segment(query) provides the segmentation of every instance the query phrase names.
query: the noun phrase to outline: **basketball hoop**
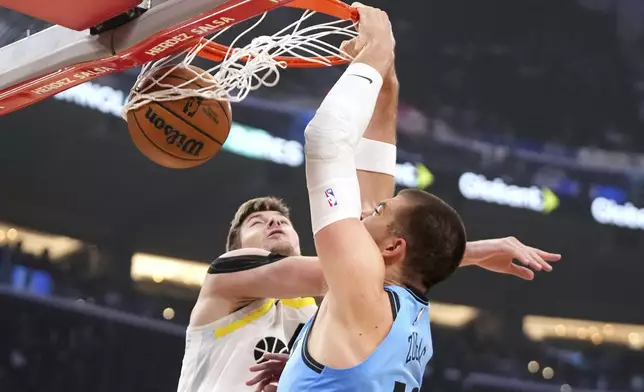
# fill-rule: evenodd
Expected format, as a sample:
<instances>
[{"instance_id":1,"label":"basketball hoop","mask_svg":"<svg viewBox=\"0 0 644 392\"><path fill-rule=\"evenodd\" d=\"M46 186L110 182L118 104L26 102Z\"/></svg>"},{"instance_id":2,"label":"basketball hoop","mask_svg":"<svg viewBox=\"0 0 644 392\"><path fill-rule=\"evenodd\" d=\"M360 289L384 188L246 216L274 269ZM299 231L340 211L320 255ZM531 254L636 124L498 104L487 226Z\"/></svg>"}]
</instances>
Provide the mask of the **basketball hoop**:
<instances>
[{"instance_id":1,"label":"basketball hoop","mask_svg":"<svg viewBox=\"0 0 644 392\"><path fill-rule=\"evenodd\" d=\"M280 71L288 67L299 68L327 67L347 63L352 59L338 47L324 40L333 36L348 40L357 36L355 25L358 19L357 11L339 0L296 0L283 6L305 10L300 18L286 27L271 35L265 35L254 38L249 44L241 47L235 47L239 40L260 25L268 13L263 13L254 24L236 37L228 47L214 41L231 28L229 27L219 31L209 38L201 38L194 46L187 50L144 65L122 111L123 118L129 112L153 101L168 101L191 97L238 102L243 100L250 92L263 86L272 87L279 83ZM170 85L159 82L179 67L183 67L189 70L194 77L177 86ZM201 73L189 67L197 56L217 62L217 64ZM306 21L317 13L325 14L339 20L306 26ZM202 88L196 89L186 87L200 79L207 79L214 82Z\"/></svg>"}]
</instances>

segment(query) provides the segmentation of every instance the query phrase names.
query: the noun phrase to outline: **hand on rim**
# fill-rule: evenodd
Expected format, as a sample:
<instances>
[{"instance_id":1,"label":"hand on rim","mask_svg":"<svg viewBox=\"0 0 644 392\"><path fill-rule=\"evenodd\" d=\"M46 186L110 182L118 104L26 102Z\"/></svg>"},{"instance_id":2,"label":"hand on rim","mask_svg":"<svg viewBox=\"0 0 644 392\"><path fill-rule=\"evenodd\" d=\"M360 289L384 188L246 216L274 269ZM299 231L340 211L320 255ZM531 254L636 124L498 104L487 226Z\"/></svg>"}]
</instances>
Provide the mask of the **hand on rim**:
<instances>
[{"instance_id":1,"label":"hand on rim","mask_svg":"<svg viewBox=\"0 0 644 392\"><path fill-rule=\"evenodd\" d=\"M390 21L388 15L382 10L356 2L351 5L359 12L359 22L357 26L358 37L343 42L339 48L344 52L354 58L356 62L362 62L370 65L381 73L383 77L387 74L393 63L395 42Z\"/></svg>"}]
</instances>

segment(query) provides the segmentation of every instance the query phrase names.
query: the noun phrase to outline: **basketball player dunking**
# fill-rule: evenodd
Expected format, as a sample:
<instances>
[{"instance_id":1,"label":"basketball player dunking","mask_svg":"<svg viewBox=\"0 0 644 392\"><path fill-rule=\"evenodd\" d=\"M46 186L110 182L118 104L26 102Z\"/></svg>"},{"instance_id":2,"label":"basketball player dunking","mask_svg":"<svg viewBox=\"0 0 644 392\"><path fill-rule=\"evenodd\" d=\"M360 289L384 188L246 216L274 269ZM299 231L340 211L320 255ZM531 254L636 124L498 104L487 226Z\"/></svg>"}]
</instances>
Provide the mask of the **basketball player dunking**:
<instances>
[{"instance_id":1,"label":"basketball player dunking","mask_svg":"<svg viewBox=\"0 0 644 392\"><path fill-rule=\"evenodd\" d=\"M241 206L233 219L227 241L227 252L211 264L192 314L186 337L186 346L178 392L221 392L254 390L245 385L249 367L262 362L264 353L287 353L299 331L316 311L315 301L309 296L322 296L326 287L323 266L318 258L300 256L299 238L290 221L288 207L275 197L252 199ZM373 210L375 200L391 197L394 191L394 172L396 160L395 134L398 87L392 67L381 90L382 79L369 74L361 75L371 78L372 93L378 96L377 110L373 117L367 112L363 121L370 122L365 138L360 141L353 171L357 170L365 208ZM461 266L477 265L495 272L513 274L526 279L534 277L532 270L512 264L513 257L534 270L551 270L547 261L556 261L559 256L528 247L513 238L468 242ZM441 238L433 238L436 231L430 227L424 227L428 243L434 243ZM336 194L339 203L344 203L342 194ZM269 382L270 378L260 382L260 389ZM329 285L333 291L336 284L332 279ZM361 77L355 77L355 83L360 82ZM325 196L324 203L329 204Z\"/></svg>"},{"instance_id":2,"label":"basketball player dunking","mask_svg":"<svg viewBox=\"0 0 644 392\"><path fill-rule=\"evenodd\" d=\"M450 276L460 264L466 252L466 233L459 215L447 204L435 196L420 190L403 190L395 197L382 200L370 215L360 219L361 199L356 152L374 113L383 86L392 75L394 42L389 19L383 11L355 4L360 14L359 37L344 47L355 59L326 97L305 132L306 172L312 222L316 248L328 289L318 311L299 333L278 385L278 391L291 392L314 391L419 392L424 369L433 352L429 321L429 305L426 298L427 291ZM378 156L387 155L384 148Z\"/></svg>"}]
</instances>

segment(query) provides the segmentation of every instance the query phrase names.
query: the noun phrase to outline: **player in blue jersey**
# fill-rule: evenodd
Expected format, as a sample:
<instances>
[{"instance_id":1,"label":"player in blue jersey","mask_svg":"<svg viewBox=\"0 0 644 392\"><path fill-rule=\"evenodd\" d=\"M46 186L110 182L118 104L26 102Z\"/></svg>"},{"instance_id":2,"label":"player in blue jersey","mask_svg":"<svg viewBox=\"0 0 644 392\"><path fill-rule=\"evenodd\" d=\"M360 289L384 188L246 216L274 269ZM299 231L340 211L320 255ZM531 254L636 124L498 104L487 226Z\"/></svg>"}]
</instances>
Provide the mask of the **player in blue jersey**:
<instances>
[{"instance_id":1,"label":"player in blue jersey","mask_svg":"<svg viewBox=\"0 0 644 392\"><path fill-rule=\"evenodd\" d=\"M371 211L367 215L371 215L382 200L390 199L394 193L394 173L396 165L396 119L398 92L398 82L392 66L383 81L371 120L355 151L354 158L356 173L360 188L363 211ZM552 269L548 262L557 261L560 256L523 245L516 238L508 238L469 242L465 248L465 254L459 266L475 265L499 273L511 274L529 280L534 277L534 273L529 269L550 271ZM250 367L252 371L259 372L246 384L256 386L255 391L274 392L276 387L272 384L277 381L284 367L288 354L266 353L262 362ZM304 287L304 281L297 278L297 271L285 274L285 268L275 268L273 273L278 273L277 278L271 279L266 273L256 274L258 278L252 281L245 279L228 286L237 289L268 290L271 282L276 286L267 295L277 295L278 291L298 292L288 288L294 285ZM414 358L428 356L427 351L423 356L419 334L410 339L411 347L405 340L405 356L409 356L411 364L418 369ZM332 188L321 201L330 208L337 204L333 197L336 193ZM355 53L359 42L354 41L345 46L345 50ZM399 390L403 387L404 381L397 381L392 388ZM368 75L358 75L350 76L373 82ZM350 115L341 117L339 124L352 119ZM346 385L339 390L352 390L356 388L352 385ZM326 160L333 160L335 153L325 154ZM420 318L428 318L428 314L419 310ZM271 266L276 267L280 263L288 263L289 257ZM433 237L436 230L430 230L424 234ZM513 258L518 260L527 267L512 263ZM351 92L347 92L348 103L352 104ZM307 270L303 277L312 275L308 265ZM298 269L299 263L293 263L293 268ZM308 131L307 138L316 134ZM325 115L325 111L320 111L319 115ZM301 348L301 338L297 346ZM236 280L232 275L228 279ZM343 115L342 109L337 113ZM291 388L298 390L300 386ZM323 275L321 269L318 274Z\"/></svg>"},{"instance_id":2,"label":"player in blue jersey","mask_svg":"<svg viewBox=\"0 0 644 392\"><path fill-rule=\"evenodd\" d=\"M381 87L393 68L394 42L389 19L383 11L357 4L360 15L359 37L344 47L356 54L354 61L326 97L306 130L306 171L313 229L317 253L328 287L328 291L317 313L302 329L278 384L278 391L288 392L317 391L411 392L419 390L424 370L432 352L428 305L426 291L452 274L460 264L466 248L466 236L463 224L457 213L439 198L420 190L405 190L393 198L380 202L373 212L361 221L361 200L355 161L356 150L371 119Z\"/></svg>"}]
</instances>

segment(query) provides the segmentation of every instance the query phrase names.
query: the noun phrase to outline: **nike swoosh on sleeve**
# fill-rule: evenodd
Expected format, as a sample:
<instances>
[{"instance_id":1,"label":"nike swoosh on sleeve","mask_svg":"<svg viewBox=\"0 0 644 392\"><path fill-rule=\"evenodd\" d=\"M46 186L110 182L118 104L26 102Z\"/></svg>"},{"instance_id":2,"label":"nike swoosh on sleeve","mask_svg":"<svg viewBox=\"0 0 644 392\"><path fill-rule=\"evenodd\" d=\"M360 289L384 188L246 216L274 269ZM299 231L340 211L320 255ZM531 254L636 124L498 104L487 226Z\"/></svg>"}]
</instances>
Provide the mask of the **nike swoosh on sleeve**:
<instances>
[{"instance_id":1,"label":"nike swoosh on sleeve","mask_svg":"<svg viewBox=\"0 0 644 392\"><path fill-rule=\"evenodd\" d=\"M350 74L347 76L353 76L365 79L366 80L371 84L373 83L373 80L370 78L362 75L354 74Z\"/></svg>"}]
</instances>

